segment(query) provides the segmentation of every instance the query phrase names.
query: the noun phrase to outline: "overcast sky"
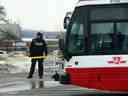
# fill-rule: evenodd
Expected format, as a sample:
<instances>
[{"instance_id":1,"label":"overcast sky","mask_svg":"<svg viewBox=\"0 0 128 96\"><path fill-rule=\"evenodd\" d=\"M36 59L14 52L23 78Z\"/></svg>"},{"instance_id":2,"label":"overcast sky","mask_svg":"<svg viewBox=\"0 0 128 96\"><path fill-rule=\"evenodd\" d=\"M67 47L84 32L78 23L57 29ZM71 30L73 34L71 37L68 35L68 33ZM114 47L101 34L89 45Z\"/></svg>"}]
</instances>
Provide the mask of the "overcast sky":
<instances>
[{"instance_id":1,"label":"overcast sky","mask_svg":"<svg viewBox=\"0 0 128 96\"><path fill-rule=\"evenodd\" d=\"M15 21L21 24L22 28L29 29L39 30L54 31L59 31L63 30L63 19L67 11L71 11L73 10L75 5L78 0L0 0L0 3L2 3L6 9L6 12L9 18L13 21Z\"/></svg>"},{"instance_id":2,"label":"overcast sky","mask_svg":"<svg viewBox=\"0 0 128 96\"><path fill-rule=\"evenodd\" d=\"M22 27L22 28L27 29L41 30L50 31L62 31L63 29L63 19L67 11L71 11L75 8L74 7L78 1L79 0L0 0L0 3L2 3L6 9L6 12L9 18L13 21L19 22ZM111 1L109 0L100 0L103 1ZM128 0L121 0L124 1L128 1Z\"/></svg>"}]
</instances>

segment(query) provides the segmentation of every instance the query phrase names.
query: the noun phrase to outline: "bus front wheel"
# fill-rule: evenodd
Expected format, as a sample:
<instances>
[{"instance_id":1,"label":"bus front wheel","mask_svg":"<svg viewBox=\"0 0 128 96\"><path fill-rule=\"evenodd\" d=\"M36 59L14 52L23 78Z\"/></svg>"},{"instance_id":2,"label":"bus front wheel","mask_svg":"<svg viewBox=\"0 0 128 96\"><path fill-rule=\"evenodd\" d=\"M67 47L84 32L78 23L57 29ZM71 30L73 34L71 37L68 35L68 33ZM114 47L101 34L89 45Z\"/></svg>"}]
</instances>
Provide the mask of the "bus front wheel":
<instances>
[{"instance_id":1,"label":"bus front wheel","mask_svg":"<svg viewBox=\"0 0 128 96\"><path fill-rule=\"evenodd\" d=\"M70 75L68 74L64 74L60 76L60 83L63 84L70 84Z\"/></svg>"}]
</instances>

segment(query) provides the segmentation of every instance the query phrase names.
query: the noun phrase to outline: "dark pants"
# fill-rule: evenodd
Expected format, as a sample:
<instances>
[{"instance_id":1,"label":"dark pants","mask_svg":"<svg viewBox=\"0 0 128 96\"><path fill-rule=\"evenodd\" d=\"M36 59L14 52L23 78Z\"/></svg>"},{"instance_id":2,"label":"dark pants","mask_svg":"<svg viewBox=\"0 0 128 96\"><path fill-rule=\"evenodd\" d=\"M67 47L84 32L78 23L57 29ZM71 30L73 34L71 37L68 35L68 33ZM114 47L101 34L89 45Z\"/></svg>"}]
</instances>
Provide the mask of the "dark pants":
<instances>
[{"instance_id":1,"label":"dark pants","mask_svg":"<svg viewBox=\"0 0 128 96\"><path fill-rule=\"evenodd\" d=\"M35 70L35 67L37 61L38 63L38 73L40 78L42 78L43 74L43 59L42 58L40 59L31 59L31 66L29 74L30 77L32 77Z\"/></svg>"}]
</instances>

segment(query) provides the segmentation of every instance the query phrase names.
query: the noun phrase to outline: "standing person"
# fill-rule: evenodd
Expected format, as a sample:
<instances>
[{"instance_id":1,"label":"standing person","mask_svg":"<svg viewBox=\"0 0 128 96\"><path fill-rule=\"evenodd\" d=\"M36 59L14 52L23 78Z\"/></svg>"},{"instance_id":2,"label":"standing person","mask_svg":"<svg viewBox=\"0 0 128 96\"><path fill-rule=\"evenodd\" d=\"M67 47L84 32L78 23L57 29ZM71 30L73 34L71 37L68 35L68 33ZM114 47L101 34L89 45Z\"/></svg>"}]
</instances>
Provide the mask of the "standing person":
<instances>
[{"instance_id":1,"label":"standing person","mask_svg":"<svg viewBox=\"0 0 128 96\"><path fill-rule=\"evenodd\" d=\"M43 75L43 60L44 60L43 56L47 56L47 46L45 40L43 38L43 34L39 32L38 32L35 39L32 40L29 50L30 56L32 58L31 61L31 66L28 78L32 78L33 76L33 72L34 74L36 62L38 62L38 70L39 78L41 79Z\"/></svg>"}]
</instances>

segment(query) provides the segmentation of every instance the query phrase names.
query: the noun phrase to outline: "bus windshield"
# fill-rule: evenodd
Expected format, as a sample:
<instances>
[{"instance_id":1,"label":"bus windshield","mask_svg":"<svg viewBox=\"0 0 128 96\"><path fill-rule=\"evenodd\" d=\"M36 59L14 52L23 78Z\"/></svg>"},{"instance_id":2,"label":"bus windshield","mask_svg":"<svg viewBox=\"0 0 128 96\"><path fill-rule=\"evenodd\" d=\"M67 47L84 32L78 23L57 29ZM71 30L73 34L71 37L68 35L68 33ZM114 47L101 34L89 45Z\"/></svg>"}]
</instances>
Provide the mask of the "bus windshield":
<instances>
[{"instance_id":1,"label":"bus windshield","mask_svg":"<svg viewBox=\"0 0 128 96\"><path fill-rule=\"evenodd\" d=\"M84 51L84 46L85 48L84 43L84 27L83 20L81 19L83 19L81 14L78 12L77 11L74 15L74 17L72 21L71 20L71 25L68 26L70 26L69 33L70 34L68 34L70 38L68 38L68 41L71 41L69 42L68 43L68 52L73 53L79 53Z\"/></svg>"},{"instance_id":2,"label":"bus windshield","mask_svg":"<svg viewBox=\"0 0 128 96\"><path fill-rule=\"evenodd\" d=\"M128 54L128 16L127 12L128 6L124 5L113 5L109 4L111 5L98 6L78 7L75 10L71 19L68 30L67 31L67 36L66 45L67 51L69 54L73 54L73 56L85 54L83 55L104 55L123 54Z\"/></svg>"}]
</instances>

